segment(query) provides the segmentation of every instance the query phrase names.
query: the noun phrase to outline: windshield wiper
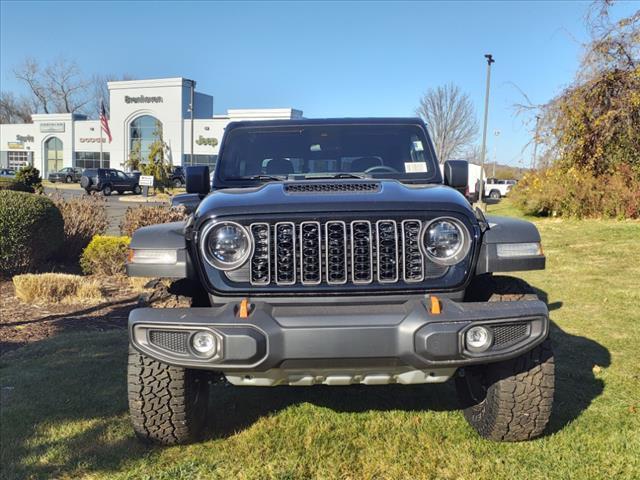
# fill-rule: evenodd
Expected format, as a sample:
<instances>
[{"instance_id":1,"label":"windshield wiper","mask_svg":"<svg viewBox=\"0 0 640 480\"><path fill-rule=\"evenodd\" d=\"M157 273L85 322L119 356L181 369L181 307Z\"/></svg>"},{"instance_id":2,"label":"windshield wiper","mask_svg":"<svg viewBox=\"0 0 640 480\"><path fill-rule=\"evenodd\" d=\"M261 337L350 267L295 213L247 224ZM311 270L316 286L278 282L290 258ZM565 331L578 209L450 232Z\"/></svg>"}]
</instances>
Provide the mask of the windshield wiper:
<instances>
[{"instance_id":1,"label":"windshield wiper","mask_svg":"<svg viewBox=\"0 0 640 480\"><path fill-rule=\"evenodd\" d=\"M361 179L372 178L366 174L358 174L345 172L341 172L341 173L321 175L307 175L303 178L308 179L321 179L325 178L338 179L344 178Z\"/></svg>"},{"instance_id":2,"label":"windshield wiper","mask_svg":"<svg viewBox=\"0 0 640 480\"><path fill-rule=\"evenodd\" d=\"M259 180L264 181L282 181L286 180L287 176L279 176L271 175L259 174L261 175L256 175L248 177L240 177L239 179Z\"/></svg>"}]
</instances>

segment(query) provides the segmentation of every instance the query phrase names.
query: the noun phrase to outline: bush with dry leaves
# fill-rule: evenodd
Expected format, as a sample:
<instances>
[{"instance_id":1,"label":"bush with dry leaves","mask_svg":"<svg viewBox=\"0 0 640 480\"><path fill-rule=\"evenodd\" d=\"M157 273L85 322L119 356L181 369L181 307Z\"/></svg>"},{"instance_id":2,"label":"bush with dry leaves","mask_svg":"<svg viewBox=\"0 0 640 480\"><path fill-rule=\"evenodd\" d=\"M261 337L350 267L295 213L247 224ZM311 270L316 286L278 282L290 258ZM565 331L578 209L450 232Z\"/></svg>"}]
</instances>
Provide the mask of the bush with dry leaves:
<instances>
[{"instance_id":1,"label":"bush with dry leaves","mask_svg":"<svg viewBox=\"0 0 640 480\"><path fill-rule=\"evenodd\" d=\"M126 212L123 220L120 225L121 234L127 236L131 237L136 230L142 227L158 224L180 221L185 220L188 215L186 209L182 206L177 207L159 206L140 206L136 207L129 207Z\"/></svg>"},{"instance_id":2,"label":"bush with dry leaves","mask_svg":"<svg viewBox=\"0 0 640 480\"><path fill-rule=\"evenodd\" d=\"M77 261L82 253L94 236L105 234L109 224L107 216L106 203L104 198L97 196L78 196L66 199L60 196L52 198L62 215L64 222L64 233L65 237L64 244L57 254L61 259Z\"/></svg>"}]
</instances>

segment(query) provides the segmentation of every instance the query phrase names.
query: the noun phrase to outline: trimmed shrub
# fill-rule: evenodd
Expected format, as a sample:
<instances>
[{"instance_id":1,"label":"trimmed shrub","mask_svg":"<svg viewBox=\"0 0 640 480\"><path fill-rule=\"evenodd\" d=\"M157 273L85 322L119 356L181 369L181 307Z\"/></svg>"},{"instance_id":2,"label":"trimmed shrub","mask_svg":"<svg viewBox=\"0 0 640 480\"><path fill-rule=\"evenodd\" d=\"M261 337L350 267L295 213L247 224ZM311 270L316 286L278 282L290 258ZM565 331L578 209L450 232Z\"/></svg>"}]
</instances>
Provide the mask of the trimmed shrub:
<instances>
[{"instance_id":1,"label":"trimmed shrub","mask_svg":"<svg viewBox=\"0 0 640 480\"><path fill-rule=\"evenodd\" d=\"M104 198L97 196L76 196L66 200L62 197L54 197L53 200L62 214L64 221L64 229L65 239L63 248L59 251L58 255L61 259L77 261L82 253L94 236L104 234L109 224L107 216L106 205Z\"/></svg>"},{"instance_id":2,"label":"trimmed shrub","mask_svg":"<svg viewBox=\"0 0 640 480\"><path fill-rule=\"evenodd\" d=\"M0 177L0 190L20 191L34 193L33 187L28 186L12 177Z\"/></svg>"},{"instance_id":3,"label":"trimmed shrub","mask_svg":"<svg viewBox=\"0 0 640 480\"><path fill-rule=\"evenodd\" d=\"M62 215L52 200L46 197L23 192L2 190L0 194L0 274L9 275L28 271L40 263L50 258L62 245L64 238L64 225Z\"/></svg>"},{"instance_id":4,"label":"trimmed shrub","mask_svg":"<svg viewBox=\"0 0 640 480\"><path fill-rule=\"evenodd\" d=\"M38 169L30 165L27 165L20 168L17 172L15 177L17 181L22 183L27 186L33 188L35 191L40 193L42 190L42 180Z\"/></svg>"},{"instance_id":5,"label":"trimmed shrub","mask_svg":"<svg viewBox=\"0 0 640 480\"><path fill-rule=\"evenodd\" d=\"M111 276L124 274L130 238L125 236L106 236L96 235L84 250L80 260L80 266L85 274L93 274Z\"/></svg>"},{"instance_id":6,"label":"trimmed shrub","mask_svg":"<svg viewBox=\"0 0 640 480\"><path fill-rule=\"evenodd\" d=\"M136 207L129 207L126 211L124 218L120 225L120 230L122 235L131 236L139 228L146 226L185 220L188 216L185 207L181 206L177 207L159 206L140 206Z\"/></svg>"},{"instance_id":7,"label":"trimmed shrub","mask_svg":"<svg viewBox=\"0 0 640 480\"><path fill-rule=\"evenodd\" d=\"M104 295L97 280L75 275L55 273L44 273L42 274L26 274L13 276L13 282L16 296L19 300L29 303L98 303L104 300Z\"/></svg>"}]
</instances>

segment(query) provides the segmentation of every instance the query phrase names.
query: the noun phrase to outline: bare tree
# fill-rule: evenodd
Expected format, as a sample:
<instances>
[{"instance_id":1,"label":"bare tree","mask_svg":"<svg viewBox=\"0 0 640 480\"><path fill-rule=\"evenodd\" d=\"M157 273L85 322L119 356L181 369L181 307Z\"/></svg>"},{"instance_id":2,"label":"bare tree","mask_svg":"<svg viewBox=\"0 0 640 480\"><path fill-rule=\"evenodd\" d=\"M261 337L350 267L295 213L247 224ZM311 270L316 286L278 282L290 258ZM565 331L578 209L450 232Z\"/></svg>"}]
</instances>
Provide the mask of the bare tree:
<instances>
[{"instance_id":1,"label":"bare tree","mask_svg":"<svg viewBox=\"0 0 640 480\"><path fill-rule=\"evenodd\" d=\"M80 70L75 61L71 61L64 58L59 58L47 66L44 72L47 84L47 88L58 111L66 113L81 113L86 105L90 102L91 98L88 91L90 82L82 77Z\"/></svg>"},{"instance_id":2,"label":"bare tree","mask_svg":"<svg viewBox=\"0 0 640 480\"><path fill-rule=\"evenodd\" d=\"M435 88L429 89L420 100L420 105L416 112L425 122L434 143L439 162L443 162L463 154L473 143L478 132L478 125L474 109L469 96L461 91L459 87L453 84L449 84Z\"/></svg>"},{"instance_id":3,"label":"bare tree","mask_svg":"<svg viewBox=\"0 0 640 480\"><path fill-rule=\"evenodd\" d=\"M28 98L24 97L17 97L11 92L0 92L0 123L4 124L17 123L31 123L31 117L33 110Z\"/></svg>"},{"instance_id":4,"label":"bare tree","mask_svg":"<svg viewBox=\"0 0 640 480\"><path fill-rule=\"evenodd\" d=\"M27 58L24 63L14 70L16 78L24 82L32 94L34 103L36 106L36 113L42 109L43 113L50 113L50 96L45 85L43 72L38 62L32 58Z\"/></svg>"},{"instance_id":5,"label":"bare tree","mask_svg":"<svg viewBox=\"0 0 640 480\"><path fill-rule=\"evenodd\" d=\"M43 68L36 60L28 57L25 62L14 70L16 77L25 83L32 95L33 101L36 106L36 111L41 111L45 113L82 113L84 108L91 100L88 89L90 82L83 78L77 64L73 61L62 58L56 60Z\"/></svg>"},{"instance_id":6,"label":"bare tree","mask_svg":"<svg viewBox=\"0 0 640 480\"><path fill-rule=\"evenodd\" d=\"M134 76L125 73L119 76L111 74L107 75L101 74L94 74L91 80L92 90L92 99L93 97L92 105L96 118L99 116L101 102L104 100L105 108L109 109L109 104L110 96L107 83L111 81L120 81L135 80Z\"/></svg>"}]
</instances>

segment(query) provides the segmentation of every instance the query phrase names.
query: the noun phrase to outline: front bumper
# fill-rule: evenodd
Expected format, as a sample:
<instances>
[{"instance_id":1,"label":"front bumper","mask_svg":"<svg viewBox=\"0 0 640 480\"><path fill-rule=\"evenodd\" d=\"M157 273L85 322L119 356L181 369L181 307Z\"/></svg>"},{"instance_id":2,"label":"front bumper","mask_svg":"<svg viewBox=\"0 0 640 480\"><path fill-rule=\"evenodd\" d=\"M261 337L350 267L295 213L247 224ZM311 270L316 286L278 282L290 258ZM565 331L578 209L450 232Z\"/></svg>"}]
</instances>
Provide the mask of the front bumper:
<instances>
[{"instance_id":1,"label":"front bumper","mask_svg":"<svg viewBox=\"0 0 640 480\"><path fill-rule=\"evenodd\" d=\"M262 302L251 303L247 318L240 318L238 303L211 308L154 309L144 308L133 310L129 317L129 332L132 345L141 352L160 361L177 366L199 368L227 372L264 372L276 369L300 370L322 368L357 369L396 367L408 367L419 370L456 367L493 362L515 357L531 349L546 338L549 329L548 310L543 301L461 303L446 299L440 299L441 310L439 314L432 313L429 297L416 297L401 303L352 304L348 305L322 305L305 303L277 306ZM469 327L483 325L492 331L493 345L484 352L471 352L465 345L464 336ZM202 330L213 332L219 346L216 354L209 358L200 357L191 347L191 335Z\"/></svg>"}]
</instances>

